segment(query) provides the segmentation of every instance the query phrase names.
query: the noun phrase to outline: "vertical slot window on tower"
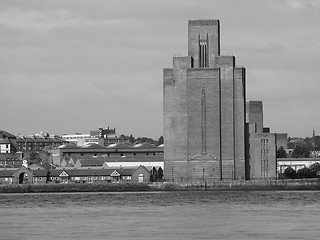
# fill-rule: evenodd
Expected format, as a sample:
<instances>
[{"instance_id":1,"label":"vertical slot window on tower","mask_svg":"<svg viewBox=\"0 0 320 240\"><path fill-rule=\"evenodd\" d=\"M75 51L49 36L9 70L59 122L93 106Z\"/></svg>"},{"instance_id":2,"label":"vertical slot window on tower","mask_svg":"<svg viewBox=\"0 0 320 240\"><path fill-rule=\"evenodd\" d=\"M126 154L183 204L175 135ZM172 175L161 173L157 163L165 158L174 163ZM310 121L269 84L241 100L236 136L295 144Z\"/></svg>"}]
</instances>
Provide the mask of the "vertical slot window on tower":
<instances>
[{"instance_id":1,"label":"vertical slot window on tower","mask_svg":"<svg viewBox=\"0 0 320 240\"><path fill-rule=\"evenodd\" d=\"M209 59L208 48L209 50L208 41L208 34L206 38L207 39L200 39L200 35L199 38L199 68L209 67Z\"/></svg>"},{"instance_id":2,"label":"vertical slot window on tower","mask_svg":"<svg viewBox=\"0 0 320 240\"><path fill-rule=\"evenodd\" d=\"M207 59L207 41L205 40L200 40L199 45L199 67L202 68L203 68L208 66Z\"/></svg>"},{"instance_id":3,"label":"vertical slot window on tower","mask_svg":"<svg viewBox=\"0 0 320 240\"><path fill-rule=\"evenodd\" d=\"M266 178L269 177L269 168L268 151L269 147L268 146L268 139L261 139L261 176L262 178Z\"/></svg>"}]
</instances>

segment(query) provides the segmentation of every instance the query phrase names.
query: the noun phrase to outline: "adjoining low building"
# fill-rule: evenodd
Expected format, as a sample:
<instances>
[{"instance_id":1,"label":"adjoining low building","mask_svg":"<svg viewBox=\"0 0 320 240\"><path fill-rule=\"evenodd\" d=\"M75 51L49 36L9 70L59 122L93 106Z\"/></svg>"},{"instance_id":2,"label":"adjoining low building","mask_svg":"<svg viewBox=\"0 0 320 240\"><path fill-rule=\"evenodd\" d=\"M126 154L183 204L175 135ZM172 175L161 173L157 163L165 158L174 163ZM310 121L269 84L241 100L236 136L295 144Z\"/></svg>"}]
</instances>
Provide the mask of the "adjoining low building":
<instances>
[{"instance_id":1,"label":"adjoining low building","mask_svg":"<svg viewBox=\"0 0 320 240\"><path fill-rule=\"evenodd\" d=\"M248 159L246 167L246 179L273 179L277 178L277 164L276 151L282 146L285 150L287 147L287 133L270 133L270 128L264 127L263 122L263 105L262 101L247 101L246 104L247 137L247 152Z\"/></svg>"},{"instance_id":2,"label":"adjoining low building","mask_svg":"<svg viewBox=\"0 0 320 240\"><path fill-rule=\"evenodd\" d=\"M320 163L320 158L277 158L277 170L278 176L282 174L286 168L290 167L294 169L296 171L303 168L309 168L312 164L316 163Z\"/></svg>"}]
</instances>

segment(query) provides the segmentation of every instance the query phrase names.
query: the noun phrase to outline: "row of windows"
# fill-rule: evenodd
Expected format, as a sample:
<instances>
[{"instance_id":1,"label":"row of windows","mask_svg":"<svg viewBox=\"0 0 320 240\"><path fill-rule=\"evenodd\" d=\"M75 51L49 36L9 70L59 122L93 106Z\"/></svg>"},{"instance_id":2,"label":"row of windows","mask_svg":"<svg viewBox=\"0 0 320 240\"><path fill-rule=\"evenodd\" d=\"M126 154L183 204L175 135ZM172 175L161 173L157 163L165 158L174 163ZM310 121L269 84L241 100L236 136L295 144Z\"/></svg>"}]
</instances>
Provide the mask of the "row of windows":
<instances>
[{"instance_id":1,"label":"row of windows","mask_svg":"<svg viewBox=\"0 0 320 240\"><path fill-rule=\"evenodd\" d=\"M153 152L153 153L126 153L128 154L120 153L109 153L105 154L99 153L99 155L107 155L108 157L111 156L128 156L145 155L147 156L152 155L154 156L158 153ZM65 153L64 152L63 156L67 156L72 157L70 156L75 155L77 154ZM81 156L88 155L92 155L92 154L90 154L80 153ZM97 153L93 153L93 155L93 156L97 157L98 155Z\"/></svg>"},{"instance_id":2,"label":"row of windows","mask_svg":"<svg viewBox=\"0 0 320 240\"><path fill-rule=\"evenodd\" d=\"M0 163L4 164L5 163L8 161L16 161L19 159L15 158L7 158L2 160L1 159Z\"/></svg>"},{"instance_id":3,"label":"row of windows","mask_svg":"<svg viewBox=\"0 0 320 240\"><path fill-rule=\"evenodd\" d=\"M11 146L9 144L5 144L5 146L4 148L4 144L1 144L1 146L0 144L1 148L5 149L5 148L9 148Z\"/></svg>"},{"instance_id":4,"label":"row of windows","mask_svg":"<svg viewBox=\"0 0 320 240\"><path fill-rule=\"evenodd\" d=\"M75 139L76 140L77 139L82 139L91 137L89 136L81 136L67 137L63 136L62 138L66 140L71 140Z\"/></svg>"},{"instance_id":5,"label":"row of windows","mask_svg":"<svg viewBox=\"0 0 320 240\"><path fill-rule=\"evenodd\" d=\"M88 176L86 177L71 177L71 180L77 181L84 180L88 180L86 181L93 180L110 180L114 178L110 176ZM130 176L121 176L121 179L126 180L130 180L133 178ZM51 177L48 179L53 180L60 180L60 177ZM38 180L42 180L42 177L37 177Z\"/></svg>"}]
</instances>

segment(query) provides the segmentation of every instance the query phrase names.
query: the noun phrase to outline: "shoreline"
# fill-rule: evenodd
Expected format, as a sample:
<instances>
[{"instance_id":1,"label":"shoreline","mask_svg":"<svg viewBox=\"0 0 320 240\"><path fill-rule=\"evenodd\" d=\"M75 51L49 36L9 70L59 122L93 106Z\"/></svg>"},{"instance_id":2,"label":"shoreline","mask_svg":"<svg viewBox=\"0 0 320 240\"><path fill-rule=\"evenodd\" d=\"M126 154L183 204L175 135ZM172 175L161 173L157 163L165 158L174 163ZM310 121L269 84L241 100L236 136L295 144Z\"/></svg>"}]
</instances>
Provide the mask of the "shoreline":
<instances>
[{"instance_id":1,"label":"shoreline","mask_svg":"<svg viewBox=\"0 0 320 240\"><path fill-rule=\"evenodd\" d=\"M304 191L316 191L320 190L320 179L299 179L291 180L256 180L246 181L242 180L236 181L208 182L199 181L180 183L162 182L145 184L135 183L89 183L81 184L77 183L61 184L62 183L54 184L43 184L21 185L0 185L0 193L57 193L90 192L143 192L150 191L148 192L159 191Z\"/></svg>"}]
</instances>

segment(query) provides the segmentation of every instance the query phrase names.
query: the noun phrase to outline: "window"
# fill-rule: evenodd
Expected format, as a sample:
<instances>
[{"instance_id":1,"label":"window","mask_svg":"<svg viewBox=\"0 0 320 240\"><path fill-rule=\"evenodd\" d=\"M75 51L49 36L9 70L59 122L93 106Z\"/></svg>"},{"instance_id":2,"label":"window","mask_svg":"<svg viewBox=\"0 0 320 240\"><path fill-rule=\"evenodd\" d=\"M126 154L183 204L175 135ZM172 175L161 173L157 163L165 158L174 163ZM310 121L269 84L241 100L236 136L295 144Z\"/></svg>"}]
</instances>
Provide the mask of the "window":
<instances>
[{"instance_id":1,"label":"window","mask_svg":"<svg viewBox=\"0 0 320 240\"><path fill-rule=\"evenodd\" d=\"M207 67L209 66L208 61L209 63L208 58L208 39L204 40L199 40L199 67L202 68Z\"/></svg>"},{"instance_id":2,"label":"window","mask_svg":"<svg viewBox=\"0 0 320 240\"><path fill-rule=\"evenodd\" d=\"M268 149L269 151L268 144L268 139L261 139L261 177L264 178L269 177L268 171L269 167L268 154L269 156Z\"/></svg>"}]
</instances>

